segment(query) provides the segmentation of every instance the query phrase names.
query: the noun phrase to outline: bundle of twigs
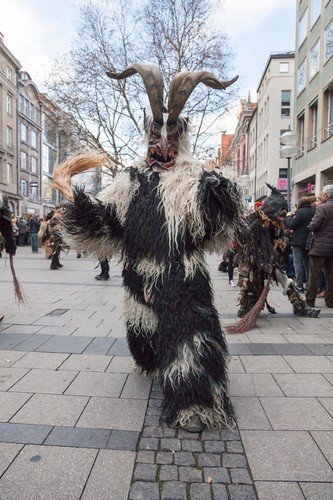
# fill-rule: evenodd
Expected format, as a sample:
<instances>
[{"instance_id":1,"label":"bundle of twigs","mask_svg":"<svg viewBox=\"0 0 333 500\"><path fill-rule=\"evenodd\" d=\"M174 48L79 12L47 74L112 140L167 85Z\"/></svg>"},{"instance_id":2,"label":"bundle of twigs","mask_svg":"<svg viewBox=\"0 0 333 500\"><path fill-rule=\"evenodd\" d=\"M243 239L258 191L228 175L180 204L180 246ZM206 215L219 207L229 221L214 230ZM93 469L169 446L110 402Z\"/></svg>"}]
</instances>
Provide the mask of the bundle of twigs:
<instances>
[{"instance_id":1,"label":"bundle of twigs","mask_svg":"<svg viewBox=\"0 0 333 500\"><path fill-rule=\"evenodd\" d=\"M11 272L12 272L14 288L15 292L15 296L19 304L24 304L25 302L25 294L21 287L21 286L17 278L14 266L14 259L12 254L11 253L9 257Z\"/></svg>"}]
</instances>

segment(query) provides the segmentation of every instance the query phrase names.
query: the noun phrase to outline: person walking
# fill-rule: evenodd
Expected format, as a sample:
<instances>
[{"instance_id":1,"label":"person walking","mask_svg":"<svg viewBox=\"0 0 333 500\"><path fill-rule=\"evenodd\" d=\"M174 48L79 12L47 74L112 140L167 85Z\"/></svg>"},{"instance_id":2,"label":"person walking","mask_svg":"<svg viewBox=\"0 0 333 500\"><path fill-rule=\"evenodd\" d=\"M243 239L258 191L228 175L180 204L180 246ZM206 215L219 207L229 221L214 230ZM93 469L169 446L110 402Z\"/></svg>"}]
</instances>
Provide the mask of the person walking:
<instances>
[{"instance_id":1,"label":"person walking","mask_svg":"<svg viewBox=\"0 0 333 500\"><path fill-rule=\"evenodd\" d=\"M324 186L321 197L322 203L316 207L315 214L309 225L309 230L313 232L313 240L310 246L309 255L309 285L306 294L306 299L307 303L310 307L314 306L315 301L318 291L318 285L320 272L324 267L327 282L325 302L327 307L333 308L333 184Z\"/></svg>"},{"instance_id":2,"label":"person walking","mask_svg":"<svg viewBox=\"0 0 333 500\"><path fill-rule=\"evenodd\" d=\"M30 233L30 242L33 254L34 253L38 253L38 234L40 227L40 223L37 217L35 215L30 221L29 227Z\"/></svg>"},{"instance_id":3,"label":"person walking","mask_svg":"<svg viewBox=\"0 0 333 500\"><path fill-rule=\"evenodd\" d=\"M314 215L315 211L313 205L316 200L314 196L310 197L303 197L299 199L296 212L289 222L288 229L292 230L291 243L293 255L296 278L296 285L299 292L304 292L304 283L308 283L309 269L309 259L308 250L306 249L306 245L309 234L309 229L308 227Z\"/></svg>"},{"instance_id":4,"label":"person walking","mask_svg":"<svg viewBox=\"0 0 333 500\"><path fill-rule=\"evenodd\" d=\"M26 237L27 229L27 224L25 220L21 217L18 222L17 224L19 231L19 246L24 246Z\"/></svg>"}]
</instances>

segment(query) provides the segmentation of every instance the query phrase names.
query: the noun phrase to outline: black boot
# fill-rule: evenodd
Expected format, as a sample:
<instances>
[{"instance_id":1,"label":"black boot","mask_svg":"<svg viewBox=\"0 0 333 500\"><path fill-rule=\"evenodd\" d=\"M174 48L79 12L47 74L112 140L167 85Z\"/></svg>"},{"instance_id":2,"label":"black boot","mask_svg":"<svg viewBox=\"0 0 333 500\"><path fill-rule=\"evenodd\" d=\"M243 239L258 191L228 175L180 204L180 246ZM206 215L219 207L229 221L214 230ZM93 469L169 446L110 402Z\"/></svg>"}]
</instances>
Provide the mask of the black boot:
<instances>
[{"instance_id":1,"label":"black boot","mask_svg":"<svg viewBox=\"0 0 333 500\"><path fill-rule=\"evenodd\" d=\"M100 275L95 276L95 279L101 281L106 281L110 278L109 271L109 264L107 259L100 261L101 268L101 272Z\"/></svg>"}]
</instances>

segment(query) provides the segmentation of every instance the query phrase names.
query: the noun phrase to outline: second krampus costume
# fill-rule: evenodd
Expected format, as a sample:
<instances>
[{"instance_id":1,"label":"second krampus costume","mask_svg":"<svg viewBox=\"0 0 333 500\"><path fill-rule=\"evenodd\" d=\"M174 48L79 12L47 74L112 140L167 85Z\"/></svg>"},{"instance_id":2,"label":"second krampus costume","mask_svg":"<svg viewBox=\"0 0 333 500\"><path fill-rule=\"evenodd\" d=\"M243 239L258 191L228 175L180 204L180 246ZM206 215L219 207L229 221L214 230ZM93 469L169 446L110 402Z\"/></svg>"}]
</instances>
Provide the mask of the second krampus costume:
<instances>
[{"instance_id":1,"label":"second krampus costume","mask_svg":"<svg viewBox=\"0 0 333 500\"><path fill-rule=\"evenodd\" d=\"M317 317L320 311L309 307L298 291L292 279L288 278L285 272L288 264L287 244L284 237L284 219L287 213L287 202L279 190L267 184L272 191L271 195L267 197L260 208L247 216L247 231L244 231L240 238L239 263L239 285L241 289L239 298L240 308L237 315L242 317L249 312L259 299L263 290L266 279L271 279L282 285L284 294L287 295L292 305L294 314L300 316ZM274 309L270 307L266 300L266 305L269 311L275 313Z\"/></svg>"},{"instance_id":2,"label":"second krampus costume","mask_svg":"<svg viewBox=\"0 0 333 500\"><path fill-rule=\"evenodd\" d=\"M228 395L227 358L227 346L213 302L213 295L203 251L216 249L220 253L230 242L242 216L240 197L236 185L214 172L206 172L190 153L188 137L188 120L178 117L190 94L199 82L216 89L224 89L233 82L220 82L210 72L179 73L171 83L167 113L163 113L163 82L160 70L154 65L136 64L119 74L108 73L109 77L120 79L139 73L145 84L152 110L153 117L144 119L148 143L147 157L140 163L117 175L110 186L94 197L77 188L73 194L67 184L71 175L94 166L94 160L78 157L67 162L55 173L56 185L71 201L66 209L63 221L70 246L85 250L101 259L120 254L123 264L123 283L126 293L126 321L128 345L135 361L142 372L158 375L163 388L166 418L169 425L177 425L193 431L201 430L205 426L219 429L222 425L233 426L234 416ZM102 162L97 159L95 165Z\"/></svg>"}]
</instances>

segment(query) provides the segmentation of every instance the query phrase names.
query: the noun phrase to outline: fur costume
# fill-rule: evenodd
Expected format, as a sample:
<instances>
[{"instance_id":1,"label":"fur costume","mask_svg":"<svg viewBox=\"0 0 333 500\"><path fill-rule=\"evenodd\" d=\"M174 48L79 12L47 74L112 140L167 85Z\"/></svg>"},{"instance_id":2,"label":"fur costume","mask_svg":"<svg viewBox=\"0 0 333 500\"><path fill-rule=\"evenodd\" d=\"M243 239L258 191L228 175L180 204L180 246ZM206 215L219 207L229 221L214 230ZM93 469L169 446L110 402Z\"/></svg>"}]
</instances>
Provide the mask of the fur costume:
<instances>
[{"instance_id":1,"label":"fur costume","mask_svg":"<svg viewBox=\"0 0 333 500\"><path fill-rule=\"evenodd\" d=\"M266 198L260 209L249 215L247 219L247 230L240 239L241 243L239 254L239 285L241 289L239 298L240 308L237 316L242 317L250 311L257 302L263 291L265 279L272 279L281 284L283 288L283 294L287 295L292 305L294 314L300 316L317 317L320 311L310 308L299 293L292 279L288 278L285 273L288 263L288 256L285 251L287 246L284 236L284 218L287 213L287 202L279 190L267 184L272 191L271 195ZM270 307L266 301L267 308L271 313L275 313L274 309Z\"/></svg>"},{"instance_id":2,"label":"fur costume","mask_svg":"<svg viewBox=\"0 0 333 500\"><path fill-rule=\"evenodd\" d=\"M124 78L138 71L145 82L154 117L144 121L148 140L148 153L144 161L118 174L110 186L95 197L76 187L73 194L64 179L91 166L92 159L74 158L58 169L55 175L56 184L72 200L65 209L64 222L67 241L71 247L83 249L103 260L118 254L123 262L123 283L125 290L126 322L128 344L132 355L141 372L158 375L163 387L166 419L169 424L189 428L189 423L194 419L211 428L234 425L234 415L228 395L227 358L227 346L213 302L213 294L204 256L205 250L222 252L230 243L242 217L242 206L236 185L215 172L205 172L189 151L187 119L177 118L185 102L184 92L191 93L197 83L203 82L215 88L225 88L230 82L220 83L211 73L179 73L170 85L169 114L163 114L163 85L159 69L154 66L137 64L120 74L108 73L112 78ZM154 89L148 87L153 79ZM104 159L95 160L96 165Z\"/></svg>"}]
</instances>

